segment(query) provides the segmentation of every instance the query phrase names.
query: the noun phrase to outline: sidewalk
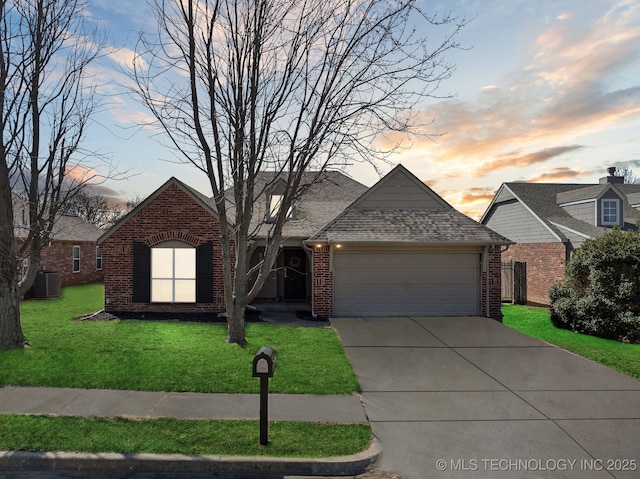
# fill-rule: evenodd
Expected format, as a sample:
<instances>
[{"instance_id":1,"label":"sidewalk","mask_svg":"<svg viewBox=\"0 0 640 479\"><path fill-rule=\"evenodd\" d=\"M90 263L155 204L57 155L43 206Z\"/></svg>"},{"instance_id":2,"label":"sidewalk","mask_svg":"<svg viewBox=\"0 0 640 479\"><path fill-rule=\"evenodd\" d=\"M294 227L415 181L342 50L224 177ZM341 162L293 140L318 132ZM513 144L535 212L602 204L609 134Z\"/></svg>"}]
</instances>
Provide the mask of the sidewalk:
<instances>
[{"instance_id":1,"label":"sidewalk","mask_svg":"<svg viewBox=\"0 0 640 479\"><path fill-rule=\"evenodd\" d=\"M98 417L153 418L169 417L183 419L259 419L259 394L220 394L124 391L88 389L0 386L0 414L39 414L69 416ZM380 454L380 444L376 443L367 451L351 456L322 459L257 458L214 456L152 455L0 452L0 471L67 470L93 472L107 470L114 474L151 471L165 473L177 472L186 473L243 474L282 475L355 475L363 472L372 465ZM368 423L367 418L359 397L354 395L289 395L269 394L269 420L345 423Z\"/></svg>"}]
</instances>

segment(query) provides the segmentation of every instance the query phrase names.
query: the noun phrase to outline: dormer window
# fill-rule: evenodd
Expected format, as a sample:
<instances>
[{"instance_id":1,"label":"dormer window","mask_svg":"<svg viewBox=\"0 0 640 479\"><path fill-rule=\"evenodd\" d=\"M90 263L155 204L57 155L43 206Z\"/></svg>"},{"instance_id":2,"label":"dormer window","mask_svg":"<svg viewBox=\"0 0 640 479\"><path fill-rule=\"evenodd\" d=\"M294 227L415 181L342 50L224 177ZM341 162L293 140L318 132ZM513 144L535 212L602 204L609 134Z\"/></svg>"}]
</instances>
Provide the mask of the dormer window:
<instances>
[{"instance_id":1,"label":"dormer window","mask_svg":"<svg viewBox=\"0 0 640 479\"><path fill-rule=\"evenodd\" d=\"M279 194L270 194L268 200L268 206L269 208L267 216L267 222L275 222L283 200L284 196ZM292 219L293 213L293 208L294 207L290 206L287 212L286 220Z\"/></svg>"},{"instance_id":2,"label":"dormer window","mask_svg":"<svg viewBox=\"0 0 640 479\"><path fill-rule=\"evenodd\" d=\"M603 226L611 226L620 224L620 220L619 207L620 201L617 199L602 199L601 218L601 222Z\"/></svg>"}]
</instances>

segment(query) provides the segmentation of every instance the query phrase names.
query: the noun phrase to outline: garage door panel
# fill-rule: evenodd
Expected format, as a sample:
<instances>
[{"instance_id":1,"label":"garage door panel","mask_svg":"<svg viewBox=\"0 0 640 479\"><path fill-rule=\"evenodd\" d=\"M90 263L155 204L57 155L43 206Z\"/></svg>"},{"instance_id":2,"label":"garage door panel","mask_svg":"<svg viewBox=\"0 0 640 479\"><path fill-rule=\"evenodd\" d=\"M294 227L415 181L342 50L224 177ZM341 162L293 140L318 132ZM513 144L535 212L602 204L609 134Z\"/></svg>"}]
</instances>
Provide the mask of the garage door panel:
<instances>
[{"instance_id":1,"label":"garage door panel","mask_svg":"<svg viewBox=\"0 0 640 479\"><path fill-rule=\"evenodd\" d=\"M406 315L473 315L479 313L479 271L480 257L479 253L438 253L417 250L405 253L382 253L378 251L342 251L334 253L334 315L339 316L360 315L383 316Z\"/></svg>"}]
</instances>

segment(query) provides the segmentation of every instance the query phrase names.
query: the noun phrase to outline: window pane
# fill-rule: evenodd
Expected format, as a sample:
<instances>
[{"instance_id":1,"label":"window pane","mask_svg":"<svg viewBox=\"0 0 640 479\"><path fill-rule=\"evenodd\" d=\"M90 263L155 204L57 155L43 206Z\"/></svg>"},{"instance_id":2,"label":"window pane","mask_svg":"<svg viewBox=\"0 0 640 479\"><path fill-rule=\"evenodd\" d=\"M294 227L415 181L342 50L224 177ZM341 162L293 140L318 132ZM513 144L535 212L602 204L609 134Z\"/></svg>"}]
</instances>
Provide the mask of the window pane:
<instances>
[{"instance_id":1,"label":"window pane","mask_svg":"<svg viewBox=\"0 0 640 479\"><path fill-rule=\"evenodd\" d=\"M159 280L153 279L151 291L152 289L151 302L173 302L173 280Z\"/></svg>"},{"instance_id":2,"label":"window pane","mask_svg":"<svg viewBox=\"0 0 640 479\"><path fill-rule=\"evenodd\" d=\"M175 280L175 302L195 302L195 280Z\"/></svg>"},{"instance_id":3,"label":"window pane","mask_svg":"<svg viewBox=\"0 0 640 479\"><path fill-rule=\"evenodd\" d=\"M167 248L153 248L151 251L151 278L173 278L173 249Z\"/></svg>"},{"instance_id":4,"label":"window pane","mask_svg":"<svg viewBox=\"0 0 640 479\"><path fill-rule=\"evenodd\" d=\"M617 202L610 200L603 200L603 221L606 223L617 223Z\"/></svg>"},{"instance_id":5,"label":"window pane","mask_svg":"<svg viewBox=\"0 0 640 479\"><path fill-rule=\"evenodd\" d=\"M277 216L280 206L282 199L282 195L277 195L273 194L275 195L271 195L270 199L269 212L269 218L274 218Z\"/></svg>"},{"instance_id":6,"label":"window pane","mask_svg":"<svg viewBox=\"0 0 640 479\"><path fill-rule=\"evenodd\" d=\"M194 279L196 275L195 272L196 253L194 248L185 249L179 248L174 250L173 249L175 256L175 278L188 279Z\"/></svg>"}]
</instances>

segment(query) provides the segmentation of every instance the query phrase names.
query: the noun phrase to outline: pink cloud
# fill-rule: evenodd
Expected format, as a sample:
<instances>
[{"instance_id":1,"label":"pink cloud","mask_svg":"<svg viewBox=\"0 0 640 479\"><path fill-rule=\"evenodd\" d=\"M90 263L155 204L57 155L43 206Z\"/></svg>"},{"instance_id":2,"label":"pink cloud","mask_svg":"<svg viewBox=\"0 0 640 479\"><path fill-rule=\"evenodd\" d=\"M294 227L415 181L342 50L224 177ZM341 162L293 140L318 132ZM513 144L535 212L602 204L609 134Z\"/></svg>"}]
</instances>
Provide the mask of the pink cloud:
<instances>
[{"instance_id":1,"label":"pink cloud","mask_svg":"<svg viewBox=\"0 0 640 479\"><path fill-rule=\"evenodd\" d=\"M614 128L640 115L640 86L614 87L616 76L640 56L640 8L634 3L624 2L614 6L599 19L587 26L580 26L571 11L559 16L536 40L522 70L513 74L503 87L495 84L481 90L473 101L450 101L440 103L417 115L425 125L435 119L428 129L443 136L416 138L413 146L425 150L430 161L442 165L456 163L458 172L478 178L505 168L543 165L587 146L587 136ZM401 138L391 136L390 140L396 141Z\"/></svg>"}]
</instances>

